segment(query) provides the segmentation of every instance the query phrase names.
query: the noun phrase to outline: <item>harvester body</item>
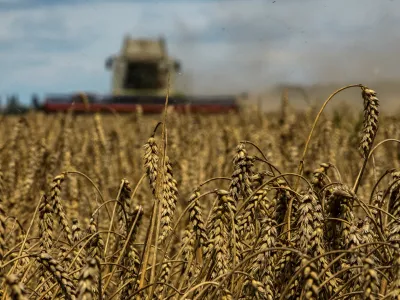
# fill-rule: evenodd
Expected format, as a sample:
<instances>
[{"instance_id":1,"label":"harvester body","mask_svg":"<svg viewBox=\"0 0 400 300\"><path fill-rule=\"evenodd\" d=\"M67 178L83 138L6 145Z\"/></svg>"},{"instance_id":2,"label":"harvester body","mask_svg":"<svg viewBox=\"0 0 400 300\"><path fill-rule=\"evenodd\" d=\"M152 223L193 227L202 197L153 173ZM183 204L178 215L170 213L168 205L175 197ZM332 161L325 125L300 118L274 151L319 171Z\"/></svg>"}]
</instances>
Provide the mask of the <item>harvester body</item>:
<instances>
[{"instance_id":1,"label":"harvester body","mask_svg":"<svg viewBox=\"0 0 400 300\"><path fill-rule=\"evenodd\" d=\"M169 93L169 106L179 112L189 112L216 113L232 111L238 111L237 96L191 96L185 95L176 89L176 80L181 67L179 62L168 55L164 38L154 39L136 39L126 36L119 53L106 59L105 68L112 71L111 82L112 91L110 95L99 95L91 93L76 93L72 95L51 95L47 96L43 105L43 110L47 112L55 112L72 110L78 112L133 112L140 109L143 113L161 113L164 108L167 89Z\"/></svg>"}]
</instances>

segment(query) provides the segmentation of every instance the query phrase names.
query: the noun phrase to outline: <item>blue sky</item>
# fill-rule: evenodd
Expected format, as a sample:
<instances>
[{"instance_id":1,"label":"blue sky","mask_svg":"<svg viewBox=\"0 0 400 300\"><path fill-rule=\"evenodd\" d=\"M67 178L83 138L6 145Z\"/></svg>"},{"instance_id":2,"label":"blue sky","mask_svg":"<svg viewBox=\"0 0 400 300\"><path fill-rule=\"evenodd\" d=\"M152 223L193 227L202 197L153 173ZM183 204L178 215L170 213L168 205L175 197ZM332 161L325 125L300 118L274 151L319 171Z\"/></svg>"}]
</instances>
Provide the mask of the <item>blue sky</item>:
<instances>
[{"instance_id":1,"label":"blue sky","mask_svg":"<svg viewBox=\"0 0 400 300\"><path fill-rule=\"evenodd\" d=\"M152 37L165 36L170 54L181 60L183 69L182 79L186 90L198 94L237 92L252 90L261 90L280 82L308 83L323 82L357 82L400 78L399 56L400 48L400 11L400 2L396 0L302 0L214 0L202 1L158 0L135 1L121 0L0 0L0 96L17 92L23 101L30 101L31 93L67 93L81 90L102 93L110 92L111 74L103 68L106 57L117 52L125 34L140 37Z\"/></svg>"}]
</instances>

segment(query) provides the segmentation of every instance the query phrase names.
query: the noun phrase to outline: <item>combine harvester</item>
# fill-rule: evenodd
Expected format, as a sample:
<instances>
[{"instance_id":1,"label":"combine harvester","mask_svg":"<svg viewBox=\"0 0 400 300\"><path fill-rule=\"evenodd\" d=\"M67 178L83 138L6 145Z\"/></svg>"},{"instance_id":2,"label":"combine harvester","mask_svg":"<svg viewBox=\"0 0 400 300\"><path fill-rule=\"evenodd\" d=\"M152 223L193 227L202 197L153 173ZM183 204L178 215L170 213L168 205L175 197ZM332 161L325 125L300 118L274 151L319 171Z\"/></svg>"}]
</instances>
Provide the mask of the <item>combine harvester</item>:
<instances>
[{"instance_id":1,"label":"combine harvester","mask_svg":"<svg viewBox=\"0 0 400 300\"><path fill-rule=\"evenodd\" d=\"M136 111L140 108L143 113L160 113L164 109L169 75L169 96L168 105L178 112L221 113L239 110L238 96L187 96L177 91L175 86L177 77L181 67L178 61L168 56L164 39L153 40L149 39L133 39L128 36L124 40L119 55L109 57L106 61L106 69L112 70L112 95L100 95L89 93L78 93L70 95L50 95L46 96L42 105L35 101L33 106L46 112L65 112L71 110L75 112L115 112L119 113Z\"/></svg>"}]
</instances>

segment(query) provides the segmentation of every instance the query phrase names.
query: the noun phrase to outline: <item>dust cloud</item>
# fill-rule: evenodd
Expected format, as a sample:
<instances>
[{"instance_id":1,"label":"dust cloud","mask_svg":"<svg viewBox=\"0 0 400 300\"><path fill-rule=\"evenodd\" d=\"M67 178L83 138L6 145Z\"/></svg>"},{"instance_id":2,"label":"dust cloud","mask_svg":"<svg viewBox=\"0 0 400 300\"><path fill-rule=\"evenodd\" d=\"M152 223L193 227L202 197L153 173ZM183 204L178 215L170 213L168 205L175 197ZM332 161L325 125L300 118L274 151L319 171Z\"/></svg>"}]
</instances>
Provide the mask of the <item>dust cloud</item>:
<instances>
[{"instance_id":1,"label":"dust cloud","mask_svg":"<svg viewBox=\"0 0 400 300\"><path fill-rule=\"evenodd\" d=\"M353 1L348 2L346 9L340 9L340 3L328 2L324 5L315 1L309 0L299 5L292 1L265 1L252 5L237 1L217 1L212 12L207 25L208 34L194 30L189 22L176 18L177 36L174 47L178 49L184 63L182 77L183 84L189 93L215 94L247 92L264 96L266 104L280 101L278 96L284 86L298 89L288 95L293 94L295 103L304 104L304 93L313 101L320 101L342 85L362 83L376 90L380 96L383 108L399 108L397 97L400 91L400 72L398 56L400 49L400 32L394 29L400 25L399 17L400 5L389 1L383 1L379 5L370 0L361 8ZM222 53L218 57L214 52ZM299 89L304 91L298 94Z\"/></svg>"}]
</instances>

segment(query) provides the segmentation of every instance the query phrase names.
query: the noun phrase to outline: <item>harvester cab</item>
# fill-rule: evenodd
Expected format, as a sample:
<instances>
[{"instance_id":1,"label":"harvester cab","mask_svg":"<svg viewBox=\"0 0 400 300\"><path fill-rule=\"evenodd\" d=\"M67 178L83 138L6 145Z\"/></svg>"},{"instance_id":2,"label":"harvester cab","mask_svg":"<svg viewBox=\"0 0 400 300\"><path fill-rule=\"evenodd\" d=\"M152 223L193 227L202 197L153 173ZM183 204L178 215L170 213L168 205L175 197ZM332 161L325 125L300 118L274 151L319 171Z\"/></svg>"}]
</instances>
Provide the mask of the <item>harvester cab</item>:
<instances>
[{"instance_id":1,"label":"harvester cab","mask_svg":"<svg viewBox=\"0 0 400 300\"><path fill-rule=\"evenodd\" d=\"M168 76L170 76L169 92L172 95L176 94L175 83L177 73L180 72L180 63L176 60L168 56L164 38L159 38L158 40L146 39L134 39L127 35L124 40L119 54L109 57L106 61L106 69L112 70L112 91L113 95L122 95L165 96L168 84Z\"/></svg>"}]
</instances>

